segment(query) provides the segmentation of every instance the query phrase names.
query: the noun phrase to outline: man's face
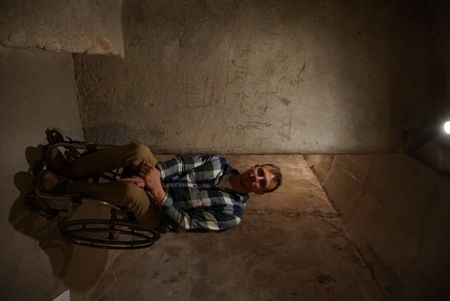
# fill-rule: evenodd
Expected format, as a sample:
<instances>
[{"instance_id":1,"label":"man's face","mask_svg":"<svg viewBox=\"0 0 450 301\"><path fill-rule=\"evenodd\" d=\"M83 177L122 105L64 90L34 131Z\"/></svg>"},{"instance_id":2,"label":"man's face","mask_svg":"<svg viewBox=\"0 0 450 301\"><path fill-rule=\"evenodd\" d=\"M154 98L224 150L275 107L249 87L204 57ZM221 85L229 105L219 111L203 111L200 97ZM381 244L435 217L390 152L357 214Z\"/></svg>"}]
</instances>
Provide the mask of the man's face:
<instances>
[{"instance_id":1,"label":"man's face","mask_svg":"<svg viewBox=\"0 0 450 301\"><path fill-rule=\"evenodd\" d=\"M249 192L253 192L261 194L277 186L274 180L274 176L269 167L264 167L260 165L256 165L248 170L241 174L240 182L243 187Z\"/></svg>"}]
</instances>

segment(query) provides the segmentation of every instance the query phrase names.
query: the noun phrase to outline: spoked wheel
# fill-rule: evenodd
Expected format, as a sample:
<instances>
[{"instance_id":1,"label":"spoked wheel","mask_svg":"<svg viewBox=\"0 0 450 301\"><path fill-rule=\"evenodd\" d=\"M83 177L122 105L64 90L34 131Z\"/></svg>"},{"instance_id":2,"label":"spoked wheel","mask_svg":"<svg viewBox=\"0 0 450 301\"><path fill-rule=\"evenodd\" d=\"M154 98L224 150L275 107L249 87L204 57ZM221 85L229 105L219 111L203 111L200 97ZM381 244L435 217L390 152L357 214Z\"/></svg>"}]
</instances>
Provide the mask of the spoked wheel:
<instances>
[{"instance_id":1,"label":"spoked wheel","mask_svg":"<svg viewBox=\"0 0 450 301\"><path fill-rule=\"evenodd\" d=\"M99 219L81 219L77 220L65 221L60 223L59 227L64 236L74 243L81 245L93 247L113 249L136 249L149 247L155 243L160 237L159 233L152 229L139 225L116 220L114 221Z\"/></svg>"}]
</instances>

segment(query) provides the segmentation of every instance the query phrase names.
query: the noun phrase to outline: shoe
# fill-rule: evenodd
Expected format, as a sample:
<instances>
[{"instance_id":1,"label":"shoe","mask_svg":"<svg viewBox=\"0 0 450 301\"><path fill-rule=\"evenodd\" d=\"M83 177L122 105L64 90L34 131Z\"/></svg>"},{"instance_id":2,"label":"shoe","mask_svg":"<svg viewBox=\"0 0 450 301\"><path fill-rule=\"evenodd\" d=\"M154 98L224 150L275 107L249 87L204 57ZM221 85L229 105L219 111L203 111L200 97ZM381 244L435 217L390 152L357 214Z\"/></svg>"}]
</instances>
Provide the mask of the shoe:
<instances>
[{"instance_id":1,"label":"shoe","mask_svg":"<svg viewBox=\"0 0 450 301\"><path fill-rule=\"evenodd\" d=\"M63 177L58 175L50 170L46 170L41 177L41 188L43 192L50 193L64 193L64 187L67 182L68 182L68 178Z\"/></svg>"},{"instance_id":2,"label":"shoe","mask_svg":"<svg viewBox=\"0 0 450 301\"><path fill-rule=\"evenodd\" d=\"M58 174L62 176L69 177L73 176L73 171L72 166L58 149L58 148L54 146L49 149L49 150L47 154L47 159L46 161L49 168L50 169Z\"/></svg>"}]
</instances>

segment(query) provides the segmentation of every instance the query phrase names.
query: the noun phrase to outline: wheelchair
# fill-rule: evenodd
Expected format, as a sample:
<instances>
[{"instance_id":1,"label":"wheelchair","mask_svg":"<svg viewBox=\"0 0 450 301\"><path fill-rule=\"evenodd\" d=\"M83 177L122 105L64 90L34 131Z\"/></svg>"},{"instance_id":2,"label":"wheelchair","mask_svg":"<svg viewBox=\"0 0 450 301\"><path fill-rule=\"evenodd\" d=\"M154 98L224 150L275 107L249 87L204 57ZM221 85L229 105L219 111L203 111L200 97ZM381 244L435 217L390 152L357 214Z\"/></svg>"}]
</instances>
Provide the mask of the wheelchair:
<instances>
[{"instance_id":1,"label":"wheelchair","mask_svg":"<svg viewBox=\"0 0 450 301\"><path fill-rule=\"evenodd\" d=\"M96 199L86 198L79 195L61 195L44 192L41 186L42 177L48 168L46 157L51 147L57 147L62 150L67 160L73 160L79 157L106 147L115 147L111 145L98 145L85 142L75 141L68 137L64 137L57 129L46 129L46 133L48 144L43 147L45 155L43 159L33 171L34 189L26 195L25 201L29 208L48 219L58 219L58 227L63 236L73 243L84 246L109 249L137 249L150 247L161 237L158 230L139 224L133 214L126 208ZM85 204L104 206L109 210L108 218L72 218L76 209ZM96 183L110 181L116 181L122 177L127 177L132 172L124 168L108 172L84 179Z\"/></svg>"}]
</instances>

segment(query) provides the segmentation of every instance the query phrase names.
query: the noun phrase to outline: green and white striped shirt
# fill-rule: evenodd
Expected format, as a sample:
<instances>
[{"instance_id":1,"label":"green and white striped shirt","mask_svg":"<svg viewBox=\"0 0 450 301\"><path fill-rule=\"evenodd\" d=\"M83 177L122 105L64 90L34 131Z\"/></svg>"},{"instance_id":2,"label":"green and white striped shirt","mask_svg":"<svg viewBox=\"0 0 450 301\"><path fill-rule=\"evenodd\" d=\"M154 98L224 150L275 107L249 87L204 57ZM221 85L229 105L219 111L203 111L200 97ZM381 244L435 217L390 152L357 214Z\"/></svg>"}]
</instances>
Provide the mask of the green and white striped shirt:
<instances>
[{"instance_id":1,"label":"green and white striped shirt","mask_svg":"<svg viewBox=\"0 0 450 301\"><path fill-rule=\"evenodd\" d=\"M242 195L234 191L218 185L222 176L232 174L240 174L237 170L230 166L222 156L215 155L189 157L179 156L164 162L158 162L157 167L161 172L161 180L163 188L166 192L166 196L161 203L161 209L163 214L170 219L172 225L188 231L223 231L238 224L241 220L243 215L248 195Z\"/></svg>"}]
</instances>

